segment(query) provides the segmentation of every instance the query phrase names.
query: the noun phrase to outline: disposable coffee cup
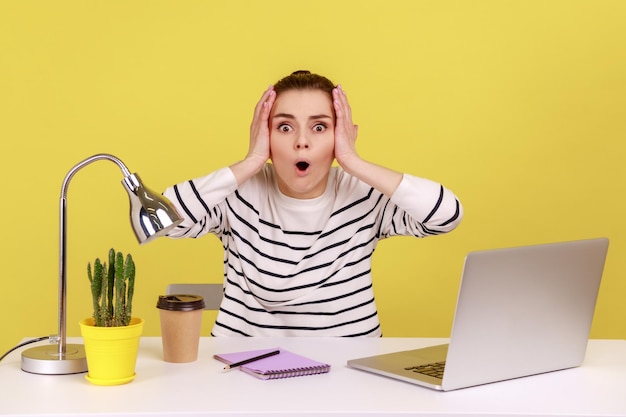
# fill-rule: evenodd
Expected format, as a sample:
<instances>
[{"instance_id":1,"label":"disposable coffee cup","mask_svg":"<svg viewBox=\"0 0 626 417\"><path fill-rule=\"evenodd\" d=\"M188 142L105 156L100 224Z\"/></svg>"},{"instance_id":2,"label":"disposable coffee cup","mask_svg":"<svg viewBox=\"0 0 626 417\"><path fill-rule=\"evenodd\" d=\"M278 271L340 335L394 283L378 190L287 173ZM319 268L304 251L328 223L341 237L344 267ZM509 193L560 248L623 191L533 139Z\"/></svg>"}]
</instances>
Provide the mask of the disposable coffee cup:
<instances>
[{"instance_id":1,"label":"disposable coffee cup","mask_svg":"<svg viewBox=\"0 0 626 417\"><path fill-rule=\"evenodd\" d=\"M159 296L157 306L160 312L160 320L164 361L168 362L179 363L193 362L197 360L202 317L202 312L205 306L204 300L200 295L180 294L171 294L173 295Z\"/></svg>"}]
</instances>

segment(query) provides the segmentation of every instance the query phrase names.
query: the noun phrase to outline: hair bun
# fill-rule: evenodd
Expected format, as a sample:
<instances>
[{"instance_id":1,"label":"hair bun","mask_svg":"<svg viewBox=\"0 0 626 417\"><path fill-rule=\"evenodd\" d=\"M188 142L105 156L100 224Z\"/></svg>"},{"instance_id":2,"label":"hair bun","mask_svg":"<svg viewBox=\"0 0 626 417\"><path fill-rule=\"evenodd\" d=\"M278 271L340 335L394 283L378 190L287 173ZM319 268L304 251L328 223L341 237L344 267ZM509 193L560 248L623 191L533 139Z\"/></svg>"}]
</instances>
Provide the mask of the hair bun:
<instances>
[{"instance_id":1,"label":"hair bun","mask_svg":"<svg viewBox=\"0 0 626 417\"><path fill-rule=\"evenodd\" d=\"M328 94L332 101L332 91L336 86L327 78L317 74L312 73L307 70L298 70L279 80L274 85L274 90L277 96L281 94L282 92L294 89L297 90L320 90Z\"/></svg>"}]
</instances>

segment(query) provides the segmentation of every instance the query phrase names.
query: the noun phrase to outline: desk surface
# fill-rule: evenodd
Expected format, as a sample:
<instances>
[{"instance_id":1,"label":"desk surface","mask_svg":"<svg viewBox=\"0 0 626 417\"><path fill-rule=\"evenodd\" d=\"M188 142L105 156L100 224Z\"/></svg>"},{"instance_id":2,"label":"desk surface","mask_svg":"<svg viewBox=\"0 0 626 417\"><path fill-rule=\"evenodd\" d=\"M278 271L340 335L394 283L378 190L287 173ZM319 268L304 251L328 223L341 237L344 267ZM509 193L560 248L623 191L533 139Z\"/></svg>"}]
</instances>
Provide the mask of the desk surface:
<instances>
[{"instance_id":1,"label":"desk surface","mask_svg":"<svg viewBox=\"0 0 626 417\"><path fill-rule=\"evenodd\" d=\"M375 338L346 339L342 338L202 338L198 361L186 364L163 363L160 338L142 338L136 369L137 378L128 385L109 387L95 386L86 381L84 374L55 376L29 374L20 370L20 352L14 352L0 363L0 415L25 416L47 415L152 416L291 416L299 414L326 417L351 415L394 416L518 416L626 416L626 340L590 340L585 361L582 367L448 392L439 392L346 367L347 359L443 343L445 339ZM331 364L333 369L327 374L268 381L259 380L239 371L223 371L223 364L213 359L212 354L270 347L281 347ZM81 339L69 339L69 343L80 343Z\"/></svg>"}]
</instances>

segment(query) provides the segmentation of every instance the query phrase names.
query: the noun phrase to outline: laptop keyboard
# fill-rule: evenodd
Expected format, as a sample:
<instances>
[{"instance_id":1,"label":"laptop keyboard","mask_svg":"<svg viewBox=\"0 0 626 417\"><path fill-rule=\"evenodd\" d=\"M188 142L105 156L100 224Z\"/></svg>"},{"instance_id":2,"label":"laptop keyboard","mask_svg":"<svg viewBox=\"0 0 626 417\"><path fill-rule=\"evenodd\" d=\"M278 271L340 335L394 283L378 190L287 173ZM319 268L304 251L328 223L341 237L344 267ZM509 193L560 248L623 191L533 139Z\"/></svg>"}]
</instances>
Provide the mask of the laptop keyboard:
<instances>
[{"instance_id":1,"label":"laptop keyboard","mask_svg":"<svg viewBox=\"0 0 626 417\"><path fill-rule=\"evenodd\" d=\"M443 378L443 376L445 365L445 360L440 362L436 362L417 366L406 367L405 370L410 370L414 372L441 379Z\"/></svg>"}]
</instances>

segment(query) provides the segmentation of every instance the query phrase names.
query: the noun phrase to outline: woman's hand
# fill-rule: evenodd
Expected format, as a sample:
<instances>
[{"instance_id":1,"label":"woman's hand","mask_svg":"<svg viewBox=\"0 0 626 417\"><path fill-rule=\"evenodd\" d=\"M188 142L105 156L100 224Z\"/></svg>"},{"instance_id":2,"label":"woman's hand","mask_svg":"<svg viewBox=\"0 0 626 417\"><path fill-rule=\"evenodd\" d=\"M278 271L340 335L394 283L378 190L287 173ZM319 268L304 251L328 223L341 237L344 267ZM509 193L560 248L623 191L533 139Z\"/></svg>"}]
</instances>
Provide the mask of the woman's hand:
<instances>
[{"instance_id":1,"label":"woman's hand","mask_svg":"<svg viewBox=\"0 0 626 417\"><path fill-rule=\"evenodd\" d=\"M346 170L346 165L352 158L358 158L355 144L359 127L353 123L351 109L345 91L339 86L333 90L333 103L335 110L336 117L335 128L335 147L334 151L337 162Z\"/></svg>"},{"instance_id":2,"label":"woman's hand","mask_svg":"<svg viewBox=\"0 0 626 417\"><path fill-rule=\"evenodd\" d=\"M250 140L248 152L244 160L230 166L230 167L237 179L237 183L241 184L261 170L270 157L270 139L269 116L276 97L273 86L270 86L264 93L255 107L254 112L253 119L250 126Z\"/></svg>"},{"instance_id":3,"label":"woman's hand","mask_svg":"<svg viewBox=\"0 0 626 417\"><path fill-rule=\"evenodd\" d=\"M351 109L348 102L346 94L340 86L333 90L334 106L336 115L335 132L335 158L343 170L375 188L387 196L391 197L402 180L402 174L371 162L361 159L356 150L355 144L358 131L358 126L353 124Z\"/></svg>"},{"instance_id":4,"label":"woman's hand","mask_svg":"<svg viewBox=\"0 0 626 417\"><path fill-rule=\"evenodd\" d=\"M276 95L271 85L263 94L256 106L254 112L253 119L250 126L250 141L249 150L246 159L251 158L257 160L262 167L270 157L270 142L269 119L270 112L275 100Z\"/></svg>"}]
</instances>

